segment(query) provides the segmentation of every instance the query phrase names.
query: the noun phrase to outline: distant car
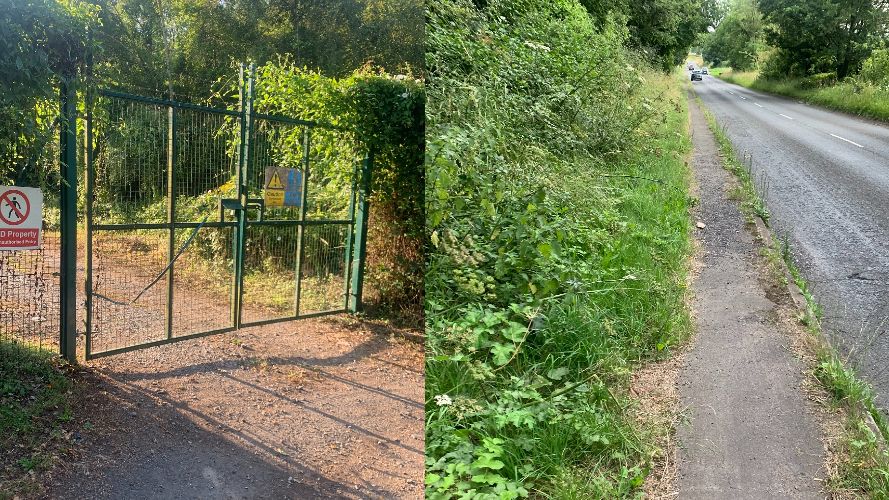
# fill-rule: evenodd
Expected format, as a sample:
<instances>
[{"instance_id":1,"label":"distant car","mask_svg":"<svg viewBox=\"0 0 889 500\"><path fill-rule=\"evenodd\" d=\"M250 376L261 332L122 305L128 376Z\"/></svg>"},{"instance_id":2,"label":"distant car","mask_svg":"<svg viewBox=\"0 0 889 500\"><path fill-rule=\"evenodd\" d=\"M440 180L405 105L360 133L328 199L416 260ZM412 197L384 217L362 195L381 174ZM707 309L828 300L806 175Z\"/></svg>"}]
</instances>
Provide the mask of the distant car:
<instances>
[{"instance_id":1,"label":"distant car","mask_svg":"<svg viewBox=\"0 0 889 500\"><path fill-rule=\"evenodd\" d=\"M702 71L694 70L691 74L691 81L702 81L703 79L701 72Z\"/></svg>"},{"instance_id":2,"label":"distant car","mask_svg":"<svg viewBox=\"0 0 889 500\"><path fill-rule=\"evenodd\" d=\"M694 70L695 68L695 67L693 63L689 63L691 64L688 64L688 70Z\"/></svg>"},{"instance_id":3,"label":"distant car","mask_svg":"<svg viewBox=\"0 0 889 500\"><path fill-rule=\"evenodd\" d=\"M705 75L708 75L708 68L705 67L701 69L701 73Z\"/></svg>"}]
</instances>

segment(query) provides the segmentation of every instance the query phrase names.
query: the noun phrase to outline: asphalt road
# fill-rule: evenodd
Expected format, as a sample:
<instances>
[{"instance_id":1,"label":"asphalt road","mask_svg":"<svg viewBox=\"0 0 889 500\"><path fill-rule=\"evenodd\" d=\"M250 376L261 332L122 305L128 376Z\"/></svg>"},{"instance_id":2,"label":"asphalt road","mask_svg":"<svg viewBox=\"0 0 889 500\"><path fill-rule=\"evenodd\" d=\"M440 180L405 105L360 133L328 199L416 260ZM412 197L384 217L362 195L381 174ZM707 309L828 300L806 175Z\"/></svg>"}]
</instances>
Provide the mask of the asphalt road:
<instances>
[{"instance_id":1,"label":"asphalt road","mask_svg":"<svg viewBox=\"0 0 889 500\"><path fill-rule=\"evenodd\" d=\"M739 155L752 155L752 173L771 214L771 223L777 234L789 240L795 260L824 310L824 327L834 344L856 367L860 375L876 388L878 405L889 408L889 233L889 126L812 106L789 99L760 93L705 75L703 81L692 82L695 90L729 136Z\"/></svg>"}]
</instances>

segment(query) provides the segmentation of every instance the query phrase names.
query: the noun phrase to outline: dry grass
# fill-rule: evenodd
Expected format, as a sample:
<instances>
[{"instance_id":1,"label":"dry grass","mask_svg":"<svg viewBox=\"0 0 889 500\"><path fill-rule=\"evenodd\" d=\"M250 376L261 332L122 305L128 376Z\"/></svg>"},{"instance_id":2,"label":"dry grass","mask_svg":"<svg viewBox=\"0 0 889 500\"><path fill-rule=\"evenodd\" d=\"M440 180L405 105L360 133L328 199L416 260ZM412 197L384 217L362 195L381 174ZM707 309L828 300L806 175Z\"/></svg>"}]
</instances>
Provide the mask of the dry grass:
<instances>
[{"instance_id":1,"label":"dry grass","mask_svg":"<svg viewBox=\"0 0 889 500\"><path fill-rule=\"evenodd\" d=\"M646 498L657 499L672 499L678 496L677 476L678 472L678 448L674 436L681 417L678 384L680 370L684 363L683 353L666 360L647 365L637 370L633 375L630 387L630 392L636 401L635 416L637 424L651 430L657 449L651 460L651 471L645 479L643 490Z\"/></svg>"}]
</instances>

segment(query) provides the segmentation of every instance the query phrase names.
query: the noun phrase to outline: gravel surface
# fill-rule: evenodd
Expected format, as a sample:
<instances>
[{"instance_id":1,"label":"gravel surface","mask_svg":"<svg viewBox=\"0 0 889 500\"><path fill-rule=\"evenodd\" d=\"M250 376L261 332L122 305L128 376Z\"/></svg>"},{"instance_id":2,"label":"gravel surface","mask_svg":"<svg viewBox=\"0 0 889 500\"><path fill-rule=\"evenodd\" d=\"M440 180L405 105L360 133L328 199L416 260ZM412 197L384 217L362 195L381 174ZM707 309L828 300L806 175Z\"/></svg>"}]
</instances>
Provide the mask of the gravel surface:
<instances>
[{"instance_id":1,"label":"gravel surface","mask_svg":"<svg viewBox=\"0 0 889 500\"><path fill-rule=\"evenodd\" d=\"M699 108L693 101L690 105L694 148L693 169L699 188L700 203L694 216L705 225L697 230L702 256L701 269L693 284L696 333L680 373L679 386L681 406L687 409L688 420L677 429L679 444L679 498L705 499L720 498L823 498L816 477L822 477L823 445L815 411L802 390L804 365L790 352L790 341L776 326L777 306L769 297L774 295L759 277L757 247L735 203L729 199L728 191L735 181L722 166L715 141Z\"/></svg>"},{"instance_id":2,"label":"gravel surface","mask_svg":"<svg viewBox=\"0 0 889 500\"><path fill-rule=\"evenodd\" d=\"M778 235L787 235L796 261L824 309L824 326L833 344L846 354L862 376L876 387L878 404L885 407L889 402L889 365L884 361L889 354L889 338L886 334L889 312L889 217L889 126L804 104L788 99L759 93L706 76L704 82L695 82L694 89L725 129L738 152L753 154L753 175L758 178L772 217L771 222Z\"/></svg>"},{"instance_id":3,"label":"gravel surface","mask_svg":"<svg viewBox=\"0 0 889 500\"><path fill-rule=\"evenodd\" d=\"M72 437L73 459L65 460L46 475L51 481L43 495L47 498L419 498L423 495L424 411L423 349L416 334L345 316L277 324L149 349L92 361L80 376Z\"/></svg>"}]
</instances>

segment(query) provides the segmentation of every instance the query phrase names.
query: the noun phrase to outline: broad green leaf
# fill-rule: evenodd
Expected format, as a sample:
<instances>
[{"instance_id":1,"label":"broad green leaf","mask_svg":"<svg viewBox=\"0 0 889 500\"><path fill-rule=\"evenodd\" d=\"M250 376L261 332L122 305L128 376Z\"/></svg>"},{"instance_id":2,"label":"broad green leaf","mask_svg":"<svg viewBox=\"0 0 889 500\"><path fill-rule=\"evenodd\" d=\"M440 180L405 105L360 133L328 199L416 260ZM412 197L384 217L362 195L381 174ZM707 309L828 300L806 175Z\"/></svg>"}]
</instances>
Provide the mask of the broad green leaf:
<instances>
[{"instance_id":1,"label":"broad green leaf","mask_svg":"<svg viewBox=\"0 0 889 500\"><path fill-rule=\"evenodd\" d=\"M513 352L513 347L509 346L500 343L496 343L491 347L491 352L494 357L494 363L499 366L501 366L507 363L511 357Z\"/></svg>"},{"instance_id":2,"label":"broad green leaf","mask_svg":"<svg viewBox=\"0 0 889 500\"><path fill-rule=\"evenodd\" d=\"M553 380L560 380L571 371L566 367L560 367L548 371L546 376Z\"/></svg>"}]
</instances>

